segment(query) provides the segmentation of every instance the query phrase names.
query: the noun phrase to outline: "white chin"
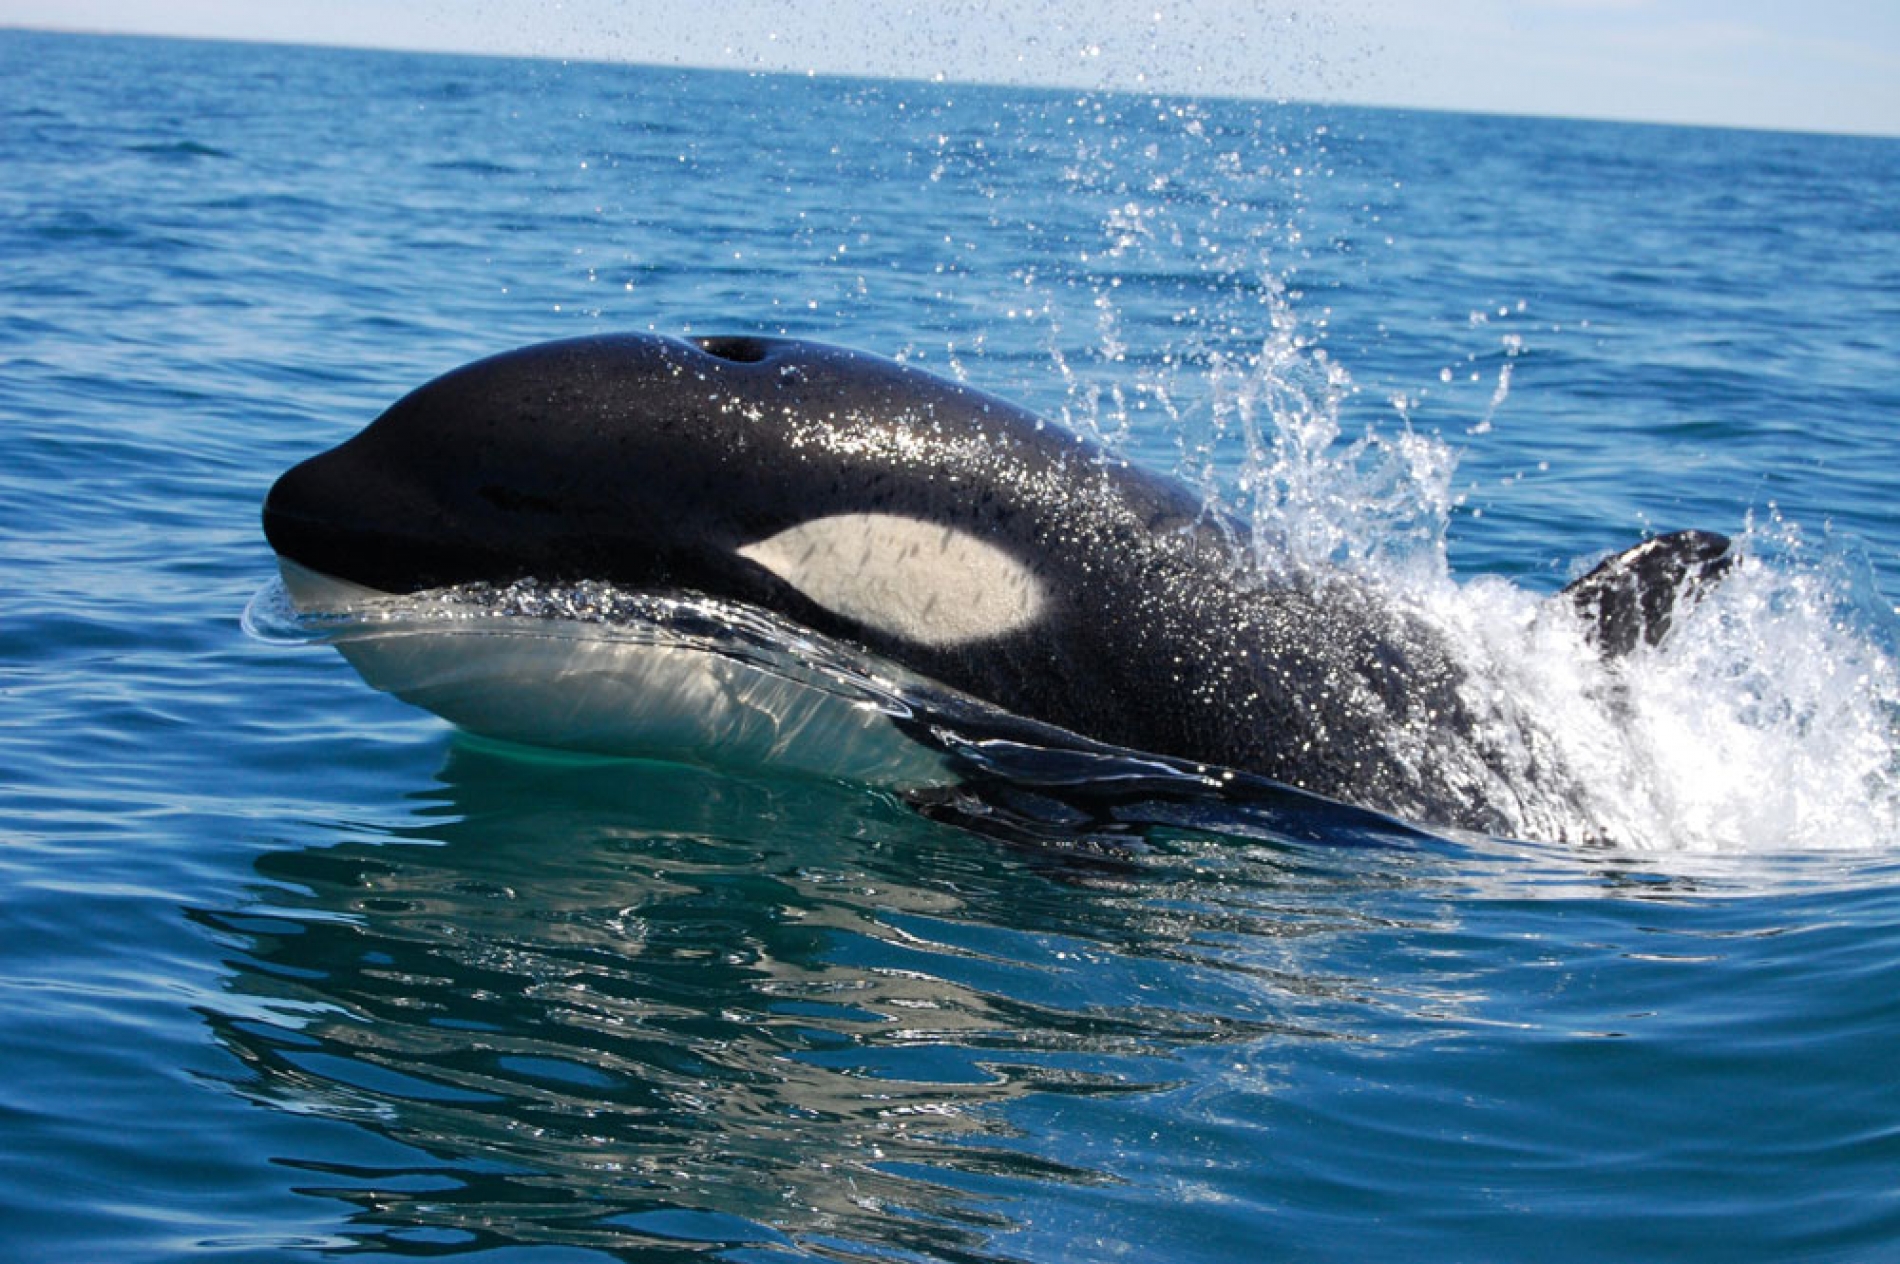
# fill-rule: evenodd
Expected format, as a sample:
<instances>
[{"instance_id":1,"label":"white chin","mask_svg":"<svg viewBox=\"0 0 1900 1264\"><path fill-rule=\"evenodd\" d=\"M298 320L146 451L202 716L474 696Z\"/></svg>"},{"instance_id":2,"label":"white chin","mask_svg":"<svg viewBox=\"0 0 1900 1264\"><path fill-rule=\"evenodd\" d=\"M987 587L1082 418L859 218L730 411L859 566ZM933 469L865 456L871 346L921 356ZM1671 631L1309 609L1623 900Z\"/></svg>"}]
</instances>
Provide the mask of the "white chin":
<instances>
[{"instance_id":1,"label":"white chin","mask_svg":"<svg viewBox=\"0 0 1900 1264\"><path fill-rule=\"evenodd\" d=\"M347 581L310 569L280 555L277 560L285 588L293 604L299 612L310 614L349 614L388 603L393 599L391 594Z\"/></svg>"},{"instance_id":2,"label":"white chin","mask_svg":"<svg viewBox=\"0 0 1900 1264\"><path fill-rule=\"evenodd\" d=\"M904 736L879 701L815 679L812 672L780 671L696 645L673 643L588 624L472 611L459 615L452 604L419 604L280 560L286 590L300 613L364 616L332 641L367 683L473 732L509 741L593 753L730 767L763 767L866 784L909 788L953 782L942 755Z\"/></svg>"}]
</instances>

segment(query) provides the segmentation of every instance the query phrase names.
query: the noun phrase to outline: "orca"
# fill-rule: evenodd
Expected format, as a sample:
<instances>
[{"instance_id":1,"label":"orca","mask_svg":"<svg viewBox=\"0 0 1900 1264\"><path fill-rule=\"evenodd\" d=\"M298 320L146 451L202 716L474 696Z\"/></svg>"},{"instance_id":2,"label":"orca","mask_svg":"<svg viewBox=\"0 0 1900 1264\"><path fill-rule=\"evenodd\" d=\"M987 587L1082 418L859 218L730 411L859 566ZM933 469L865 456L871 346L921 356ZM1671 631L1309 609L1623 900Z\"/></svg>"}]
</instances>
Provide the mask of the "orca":
<instances>
[{"instance_id":1,"label":"orca","mask_svg":"<svg viewBox=\"0 0 1900 1264\"><path fill-rule=\"evenodd\" d=\"M367 678L480 733L550 745L717 760L731 754L904 784L949 781L955 773L905 706L915 687L981 703L1048 745L1136 752L1245 774L1414 821L1496 832L1510 827L1511 763L1466 690L1457 657L1435 627L1354 577L1262 562L1239 530L1185 483L1132 464L1002 399L876 355L787 338L612 335L540 343L465 365L409 393L353 438L288 470L268 492L262 522L299 609L361 610L389 596L535 583L609 585L613 592L767 623L770 662L725 644L562 633L547 619L496 638L486 623L393 624L392 635L338 643ZM1612 558L1565 592L1606 657L1663 639L1678 599L1717 578L1729 561L1725 538L1681 531ZM923 755L889 756L875 738L894 727L922 739ZM852 666L853 660L888 666L889 680Z\"/></svg>"}]
</instances>

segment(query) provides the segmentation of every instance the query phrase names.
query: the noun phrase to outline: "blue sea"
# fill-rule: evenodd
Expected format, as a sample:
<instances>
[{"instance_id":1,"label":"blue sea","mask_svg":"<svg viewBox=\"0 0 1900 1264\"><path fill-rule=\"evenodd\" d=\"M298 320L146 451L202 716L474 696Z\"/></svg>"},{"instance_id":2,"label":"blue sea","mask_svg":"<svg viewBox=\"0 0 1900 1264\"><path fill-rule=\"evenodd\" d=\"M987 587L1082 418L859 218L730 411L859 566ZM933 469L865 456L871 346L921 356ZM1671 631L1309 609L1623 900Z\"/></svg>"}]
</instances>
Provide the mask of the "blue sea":
<instances>
[{"instance_id":1,"label":"blue sea","mask_svg":"<svg viewBox=\"0 0 1900 1264\"><path fill-rule=\"evenodd\" d=\"M506 1261L1888 1260L1900 1256L1900 509L1900 141L1022 89L36 34L0 31L0 1255L11 1261L302 1260L374 1255ZM247 635L241 615L277 573L258 519L271 480L445 369L526 342L609 330L794 334L886 354L1000 394L1187 480L1277 545L1405 595L1589 777L1596 843L1302 827L1214 802L1149 803L1111 834L974 830L881 789L763 769L588 758L479 740L365 685L334 651ZM1543 640L1529 611L1612 549L1691 525L1734 536L1743 563L1613 690Z\"/></svg>"}]
</instances>

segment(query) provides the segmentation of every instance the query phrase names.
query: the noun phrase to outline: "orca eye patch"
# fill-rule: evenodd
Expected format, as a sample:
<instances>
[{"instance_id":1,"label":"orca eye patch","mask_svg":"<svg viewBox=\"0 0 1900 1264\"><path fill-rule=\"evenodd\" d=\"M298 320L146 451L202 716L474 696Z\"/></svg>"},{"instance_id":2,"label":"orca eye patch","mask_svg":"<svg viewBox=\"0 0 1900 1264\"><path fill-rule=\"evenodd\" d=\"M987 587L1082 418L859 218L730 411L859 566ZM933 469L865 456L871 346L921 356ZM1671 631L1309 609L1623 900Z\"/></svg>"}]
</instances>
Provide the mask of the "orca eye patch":
<instances>
[{"instance_id":1,"label":"orca eye patch","mask_svg":"<svg viewBox=\"0 0 1900 1264\"><path fill-rule=\"evenodd\" d=\"M920 645L945 648L1002 636L1025 629L1039 618L1047 601L1043 584L1028 567L1004 550L970 533L934 522L883 513L850 513L815 518L738 549L739 554L765 568L827 611Z\"/></svg>"}]
</instances>

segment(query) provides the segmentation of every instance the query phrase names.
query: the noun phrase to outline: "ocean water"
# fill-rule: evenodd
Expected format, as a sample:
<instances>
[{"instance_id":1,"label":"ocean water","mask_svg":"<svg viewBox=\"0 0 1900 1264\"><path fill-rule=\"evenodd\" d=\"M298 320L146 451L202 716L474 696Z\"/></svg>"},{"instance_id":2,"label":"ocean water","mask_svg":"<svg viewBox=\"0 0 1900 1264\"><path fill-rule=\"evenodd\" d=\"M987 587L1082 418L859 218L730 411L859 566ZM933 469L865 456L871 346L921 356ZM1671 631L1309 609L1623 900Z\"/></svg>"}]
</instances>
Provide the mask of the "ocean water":
<instances>
[{"instance_id":1,"label":"ocean water","mask_svg":"<svg viewBox=\"0 0 1900 1264\"><path fill-rule=\"evenodd\" d=\"M306 1259L371 1253L494 1260L1882 1260L1900 1250L1900 811L1895 593L1900 593L1900 141L0 32L0 1253L10 1260ZM1525 707L1590 779L1597 844L1443 835L1168 796L988 831L871 788L759 769L594 759L480 741L366 687L334 652L246 636L239 615L275 572L256 517L270 481L441 370L526 341L612 329L793 333L891 354L1012 398L1193 480L1278 548L1390 588L1459 637L1478 679ZM1536 630L1536 604L1609 550L1684 525L1735 535L1745 562L1657 651L1606 681Z\"/></svg>"}]
</instances>

